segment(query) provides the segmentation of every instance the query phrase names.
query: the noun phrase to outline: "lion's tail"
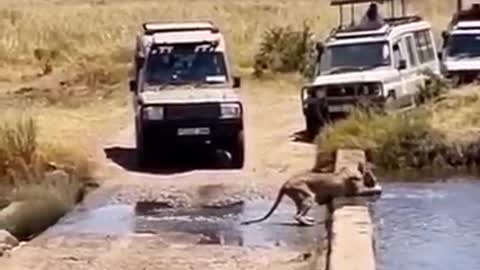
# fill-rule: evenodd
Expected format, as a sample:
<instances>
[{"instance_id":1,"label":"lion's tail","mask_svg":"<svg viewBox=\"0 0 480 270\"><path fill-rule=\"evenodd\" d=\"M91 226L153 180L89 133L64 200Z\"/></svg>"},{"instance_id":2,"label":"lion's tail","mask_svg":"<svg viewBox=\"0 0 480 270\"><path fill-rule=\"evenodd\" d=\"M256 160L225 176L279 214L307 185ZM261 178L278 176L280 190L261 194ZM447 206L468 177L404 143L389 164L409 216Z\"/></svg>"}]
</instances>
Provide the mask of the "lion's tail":
<instances>
[{"instance_id":1,"label":"lion's tail","mask_svg":"<svg viewBox=\"0 0 480 270\"><path fill-rule=\"evenodd\" d=\"M282 187L279 192L277 197L276 200L267 214L263 217L259 219L247 221L242 222L241 224L243 225L247 225L261 222L267 219L272 215L279 205L283 198L285 193L284 190L284 188Z\"/></svg>"}]
</instances>

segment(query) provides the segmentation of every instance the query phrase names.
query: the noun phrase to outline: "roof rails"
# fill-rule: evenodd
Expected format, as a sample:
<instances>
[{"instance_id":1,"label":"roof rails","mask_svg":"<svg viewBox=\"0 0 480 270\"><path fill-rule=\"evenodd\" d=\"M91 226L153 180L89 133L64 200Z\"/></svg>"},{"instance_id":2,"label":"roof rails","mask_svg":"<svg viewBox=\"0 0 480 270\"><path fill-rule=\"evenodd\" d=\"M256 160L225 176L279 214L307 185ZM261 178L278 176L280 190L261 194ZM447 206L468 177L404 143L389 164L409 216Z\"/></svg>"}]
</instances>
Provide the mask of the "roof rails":
<instances>
[{"instance_id":1,"label":"roof rails","mask_svg":"<svg viewBox=\"0 0 480 270\"><path fill-rule=\"evenodd\" d=\"M378 28L373 28L369 29L356 27L355 26L346 28L340 27L334 29L330 34L331 37L334 36L337 38L342 38L361 37L368 36L370 37L387 35L392 29L394 27L406 24L418 22L422 21L422 18L419 16L404 16L406 17L387 18L384 25Z\"/></svg>"},{"instance_id":2,"label":"roof rails","mask_svg":"<svg viewBox=\"0 0 480 270\"><path fill-rule=\"evenodd\" d=\"M344 14L343 5L350 5L350 11L351 25L353 25L355 20L354 18L355 16L355 5L360 4L365 4L374 2L378 4L390 3L390 13L391 13L389 17L394 18L396 17L395 3L397 0L331 0L330 5L333 6L338 6L339 10L339 21L340 19L339 25L342 26L344 22ZM399 0L401 4L401 16L406 18L406 0Z\"/></svg>"},{"instance_id":3,"label":"roof rails","mask_svg":"<svg viewBox=\"0 0 480 270\"><path fill-rule=\"evenodd\" d=\"M385 22L390 25L392 26L396 26L405 24L417 22L422 21L422 19L421 17L417 15L412 15L414 16L406 16L389 18L385 18Z\"/></svg>"},{"instance_id":4,"label":"roof rails","mask_svg":"<svg viewBox=\"0 0 480 270\"><path fill-rule=\"evenodd\" d=\"M143 29L145 35L151 35L157 33L173 32L196 31L210 31L213 33L219 33L219 29L210 21L200 21L178 22L154 21L149 21L151 22L146 22L142 24Z\"/></svg>"},{"instance_id":5,"label":"roof rails","mask_svg":"<svg viewBox=\"0 0 480 270\"><path fill-rule=\"evenodd\" d=\"M366 37L385 36L390 30L390 26L386 24L382 26L383 27L373 29L355 28L343 28L345 29L339 28L335 29L331 32L330 36L333 36L338 39L349 38Z\"/></svg>"},{"instance_id":6,"label":"roof rails","mask_svg":"<svg viewBox=\"0 0 480 270\"><path fill-rule=\"evenodd\" d=\"M382 4L385 2L395 1L393 0L331 0L331 5L334 6L344 5L351 4L358 4L376 2Z\"/></svg>"},{"instance_id":7,"label":"roof rails","mask_svg":"<svg viewBox=\"0 0 480 270\"><path fill-rule=\"evenodd\" d=\"M480 30L480 20L475 20L477 21L461 21L457 23L454 27L455 30Z\"/></svg>"}]
</instances>

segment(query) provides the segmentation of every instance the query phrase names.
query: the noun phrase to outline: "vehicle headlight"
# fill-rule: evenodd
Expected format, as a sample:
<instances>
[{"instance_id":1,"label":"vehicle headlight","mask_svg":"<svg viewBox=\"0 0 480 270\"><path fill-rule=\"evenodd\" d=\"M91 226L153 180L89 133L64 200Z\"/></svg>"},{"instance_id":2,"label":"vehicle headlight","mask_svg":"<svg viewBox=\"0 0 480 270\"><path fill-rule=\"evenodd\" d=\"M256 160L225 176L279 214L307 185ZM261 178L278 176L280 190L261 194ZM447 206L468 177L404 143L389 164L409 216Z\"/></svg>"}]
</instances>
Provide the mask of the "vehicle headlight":
<instances>
[{"instance_id":1,"label":"vehicle headlight","mask_svg":"<svg viewBox=\"0 0 480 270\"><path fill-rule=\"evenodd\" d=\"M160 106L150 106L143 109L143 118L147 120L163 120L164 116L164 108Z\"/></svg>"},{"instance_id":2,"label":"vehicle headlight","mask_svg":"<svg viewBox=\"0 0 480 270\"><path fill-rule=\"evenodd\" d=\"M382 93L383 85L379 83L374 83L376 84L364 85L363 88L363 92L362 94L366 96L370 95L377 96Z\"/></svg>"},{"instance_id":3,"label":"vehicle headlight","mask_svg":"<svg viewBox=\"0 0 480 270\"><path fill-rule=\"evenodd\" d=\"M326 90L323 88L317 88L315 91L315 97L318 98L324 98L326 95Z\"/></svg>"},{"instance_id":4,"label":"vehicle headlight","mask_svg":"<svg viewBox=\"0 0 480 270\"><path fill-rule=\"evenodd\" d=\"M242 113L242 110L240 105L235 103L225 103L220 105L221 107L221 118L240 118Z\"/></svg>"}]
</instances>

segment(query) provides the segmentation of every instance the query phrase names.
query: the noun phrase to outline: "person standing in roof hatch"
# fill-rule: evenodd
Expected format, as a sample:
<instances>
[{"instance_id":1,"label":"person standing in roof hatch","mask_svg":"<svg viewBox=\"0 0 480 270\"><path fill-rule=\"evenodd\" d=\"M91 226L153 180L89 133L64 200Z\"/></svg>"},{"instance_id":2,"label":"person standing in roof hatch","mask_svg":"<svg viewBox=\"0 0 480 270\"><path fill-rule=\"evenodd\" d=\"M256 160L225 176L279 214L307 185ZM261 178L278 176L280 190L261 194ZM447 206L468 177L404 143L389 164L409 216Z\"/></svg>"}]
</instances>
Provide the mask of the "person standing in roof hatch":
<instances>
[{"instance_id":1,"label":"person standing in roof hatch","mask_svg":"<svg viewBox=\"0 0 480 270\"><path fill-rule=\"evenodd\" d=\"M379 12L378 9L378 5L375 3L371 3L368 9L362 19L359 26L360 28L371 29L375 29L380 27L384 25L385 22L382 16Z\"/></svg>"}]
</instances>

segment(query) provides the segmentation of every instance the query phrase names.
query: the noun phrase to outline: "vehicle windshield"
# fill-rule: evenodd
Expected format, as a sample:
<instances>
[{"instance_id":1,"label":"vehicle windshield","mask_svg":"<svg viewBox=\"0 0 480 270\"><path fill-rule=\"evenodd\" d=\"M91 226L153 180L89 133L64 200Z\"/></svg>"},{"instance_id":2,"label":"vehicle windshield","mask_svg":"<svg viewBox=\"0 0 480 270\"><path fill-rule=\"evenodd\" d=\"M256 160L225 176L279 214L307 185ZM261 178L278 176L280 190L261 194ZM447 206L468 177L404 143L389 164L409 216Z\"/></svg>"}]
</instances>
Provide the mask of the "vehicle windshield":
<instances>
[{"instance_id":1,"label":"vehicle windshield","mask_svg":"<svg viewBox=\"0 0 480 270\"><path fill-rule=\"evenodd\" d=\"M391 63L390 50L387 42L372 42L370 43L361 43L342 45L336 45L327 47L323 56L322 56L320 68L320 74L332 74L342 72L360 71L383 66L389 66Z\"/></svg>"},{"instance_id":2,"label":"vehicle windshield","mask_svg":"<svg viewBox=\"0 0 480 270\"><path fill-rule=\"evenodd\" d=\"M155 47L151 50L147 62L145 76L145 80L147 84L156 85L160 84L164 85L171 84L175 85L190 84L211 84L226 83L228 79L226 73L226 68L223 53L212 50L210 45L176 45L170 46Z\"/></svg>"},{"instance_id":3,"label":"vehicle windshield","mask_svg":"<svg viewBox=\"0 0 480 270\"><path fill-rule=\"evenodd\" d=\"M480 57L480 35L467 35L461 34L463 35L451 35L448 39L446 46L447 57L461 57L459 58L468 57Z\"/></svg>"}]
</instances>

